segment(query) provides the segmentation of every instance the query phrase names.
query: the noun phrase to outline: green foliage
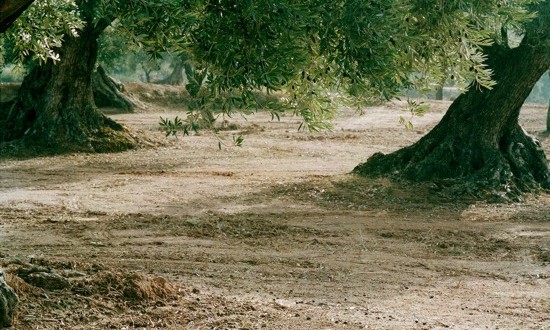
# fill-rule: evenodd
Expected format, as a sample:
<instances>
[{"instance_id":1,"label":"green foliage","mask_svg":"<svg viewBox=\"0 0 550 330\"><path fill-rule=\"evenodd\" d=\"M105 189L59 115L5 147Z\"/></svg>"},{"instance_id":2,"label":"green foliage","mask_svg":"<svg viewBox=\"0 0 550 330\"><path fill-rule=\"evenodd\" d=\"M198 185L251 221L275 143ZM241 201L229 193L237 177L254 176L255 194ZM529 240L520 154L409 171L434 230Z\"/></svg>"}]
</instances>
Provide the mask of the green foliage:
<instances>
[{"instance_id":1,"label":"green foliage","mask_svg":"<svg viewBox=\"0 0 550 330\"><path fill-rule=\"evenodd\" d=\"M309 36L304 33L310 19L308 9L305 5L293 1L281 0L235 1L206 1L204 7L198 8L200 16L195 29L190 31L192 52L212 73L214 77L212 84L222 90L244 86L257 89L263 87L272 90L279 89L287 81L291 79L309 62L309 49L303 46L308 44Z\"/></svg>"},{"instance_id":2,"label":"green foliage","mask_svg":"<svg viewBox=\"0 0 550 330\"><path fill-rule=\"evenodd\" d=\"M495 84L485 63L484 48L501 39L495 31L515 27L532 17L526 9L532 0L502 1L494 0L472 1L436 1L414 0L374 1L352 0L331 1L311 0L297 3L289 0L272 1L195 1L197 14L189 34L189 51L211 74L209 84L218 92L234 89L264 88L268 90L282 90L289 96L284 99L289 109L305 118L303 126L313 130L330 127L330 121L339 103L352 100L360 104L376 98L390 99L407 87L425 88L434 82L442 82L448 77L464 86L474 79L479 88L491 88Z\"/></svg>"},{"instance_id":3,"label":"green foliage","mask_svg":"<svg viewBox=\"0 0 550 330\"><path fill-rule=\"evenodd\" d=\"M236 135L238 136L233 136L233 142L235 146L237 146L241 147L243 142L244 142L244 137L243 139L242 135Z\"/></svg>"},{"instance_id":4,"label":"green foliage","mask_svg":"<svg viewBox=\"0 0 550 330\"><path fill-rule=\"evenodd\" d=\"M145 49L132 42L132 38L128 35L124 29L120 29L120 22L116 21L112 25L105 29L98 40L99 46L98 62L111 74L115 75L122 80L135 80L142 79L147 82L153 72L160 71L163 62L170 61L173 56L165 56L161 59L152 58ZM145 77L139 76L140 71L145 73Z\"/></svg>"},{"instance_id":5,"label":"green foliage","mask_svg":"<svg viewBox=\"0 0 550 330\"><path fill-rule=\"evenodd\" d=\"M411 99L407 99L408 110L410 114L408 119L400 115L399 123L403 125L406 129L411 130L414 128L413 119L416 117L422 117L430 109L430 105L423 102L419 102Z\"/></svg>"},{"instance_id":6,"label":"green foliage","mask_svg":"<svg viewBox=\"0 0 550 330\"><path fill-rule=\"evenodd\" d=\"M182 132L183 135L189 135L191 131L197 132L199 129L197 123L191 122L185 122L181 120L177 115L173 121L167 118L160 117L160 120L159 124L167 137L172 136L177 137L178 132ZM244 141L243 135L234 135L232 138L233 145L236 146L241 147ZM221 138L217 129L214 129L213 131L218 141L218 146L221 150L223 143L223 139Z\"/></svg>"},{"instance_id":7,"label":"green foliage","mask_svg":"<svg viewBox=\"0 0 550 330\"><path fill-rule=\"evenodd\" d=\"M41 1L35 1L22 15L9 30L9 32L2 35L10 46L10 50L13 58L17 61L22 62L30 58L43 62L49 59L59 61L59 56L54 49L61 46L64 34L78 35L78 29L82 28L83 23L79 17L76 1L72 0L43 0ZM0 43L0 47L5 44L7 43ZM2 49L3 54L6 49Z\"/></svg>"},{"instance_id":8,"label":"green foliage","mask_svg":"<svg viewBox=\"0 0 550 330\"><path fill-rule=\"evenodd\" d=\"M120 33L116 28L117 23L114 23L113 26L108 27L101 35L98 41L99 47L98 61L111 72L117 68L119 68L127 66L127 55L135 51L140 50L130 42L127 35Z\"/></svg>"},{"instance_id":9,"label":"green foliage","mask_svg":"<svg viewBox=\"0 0 550 330\"><path fill-rule=\"evenodd\" d=\"M187 45L188 41L186 38L189 25L192 24L194 13L185 1L175 0L143 0L139 1L123 0L118 0L118 5L114 5L112 1L106 0L100 1L101 12L105 15L117 17L117 27L121 33L127 35L129 41L146 51L153 59L159 59L167 52L177 53L182 52Z\"/></svg>"},{"instance_id":10,"label":"green foliage","mask_svg":"<svg viewBox=\"0 0 550 330\"><path fill-rule=\"evenodd\" d=\"M160 121L159 124L164 131L167 138L169 136L173 136L177 137L177 132L180 131L185 130L183 123L177 115L174 120L175 121L168 120L170 119L160 117ZM188 131L184 131L186 132L184 133L188 135Z\"/></svg>"}]
</instances>

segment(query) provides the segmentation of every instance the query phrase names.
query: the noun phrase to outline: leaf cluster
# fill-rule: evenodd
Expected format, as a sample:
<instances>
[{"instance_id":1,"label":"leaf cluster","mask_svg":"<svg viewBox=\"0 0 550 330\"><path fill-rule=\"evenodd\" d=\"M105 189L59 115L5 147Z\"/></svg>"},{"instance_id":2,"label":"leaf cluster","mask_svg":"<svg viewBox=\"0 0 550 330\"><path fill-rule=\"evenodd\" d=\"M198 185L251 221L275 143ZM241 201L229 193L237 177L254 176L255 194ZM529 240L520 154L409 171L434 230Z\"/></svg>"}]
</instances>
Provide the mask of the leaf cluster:
<instances>
[{"instance_id":1,"label":"leaf cluster","mask_svg":"<svg viewBox=\"0 0 550 330\"><path fill-rule=\"evenodd\" d=\"M43 0L41 1L35 1L12 26L9 31L1 36L4 40L0 45L2 53L11 55L6 60L10 62L17 62L21 63L26 61L32 59L44 62L48 59L59 60L59 56L55 50L62 45L63 35L70 35L77 36L79 29L83 27L83 23L78 14L78 7L75 0Z\"/></svg>"}]
</instances>

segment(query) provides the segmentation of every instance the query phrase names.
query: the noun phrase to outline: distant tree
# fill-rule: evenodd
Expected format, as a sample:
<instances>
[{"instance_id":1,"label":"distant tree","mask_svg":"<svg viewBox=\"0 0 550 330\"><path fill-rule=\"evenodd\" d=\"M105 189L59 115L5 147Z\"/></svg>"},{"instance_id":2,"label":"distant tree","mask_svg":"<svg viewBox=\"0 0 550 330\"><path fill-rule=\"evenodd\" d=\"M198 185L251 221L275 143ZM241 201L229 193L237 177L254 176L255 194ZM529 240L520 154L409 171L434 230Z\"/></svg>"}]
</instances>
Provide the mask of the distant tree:
<instances>
[{"instance_id":1,"label":"distant tree","mask_svg":"<svg viewBox=\"0 0 550 330\"><path fill-rule=\"evenodd\" d=\"M136 71L138 67L143 73L142 81L147 83L151 83L153 79L153 74L161 69L161 64L162 62L157 59L151 59L145 52L141 51L137 52L131 56L131 62Z\"/></svg>"},{"instance_id":2,"label":"distant tree","mask_svg":"<svg viewBox=\"0 0 550 330\"><path fill-rule=\"evenodd\" d=\"M154 82L158 84L177 85L182 85L184 80L184 61L185 60L180 57L176 57L171 61L172 63L172 70L170 74L166 77L157 81Z\"/></svg>"},{"instance_id":3,"label":"distant tree","mask_svg":"<svg viewBox=\"0 0 550 330\"><path fill-rule=\"evenodd\" d=\"M436 90L435 99L438 100L443 100L443 90L444 86L442 85L440 86L438 86Z\"/></svg>"}]
</instances>

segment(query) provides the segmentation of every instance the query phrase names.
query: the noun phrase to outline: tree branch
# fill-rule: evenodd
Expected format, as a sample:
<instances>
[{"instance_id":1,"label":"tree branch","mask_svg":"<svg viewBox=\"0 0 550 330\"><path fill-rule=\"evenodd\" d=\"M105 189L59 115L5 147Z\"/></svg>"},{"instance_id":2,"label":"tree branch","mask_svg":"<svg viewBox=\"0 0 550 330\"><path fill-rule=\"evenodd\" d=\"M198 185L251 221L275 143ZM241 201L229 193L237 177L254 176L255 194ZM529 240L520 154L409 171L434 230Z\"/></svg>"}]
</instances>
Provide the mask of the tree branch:
<instances>
[{"instance_id":1,"label":"tree branch","mask_svg":"<svg viewBox=\"0 0 550 330\"><path fill-rule=\"evenodd\" d=\"M35 0L0 0L0 33L6 31L13 23Z\"/></svg>"},{"instance_id":2,"label":"tree branch","mask_svg":"<svg viewBox=\"0 0 550 330\"><path fill-rule=\"evenodd\" d=\"M100 19L99 19L97 23L95 25L92 31L93 36L98 37L113 21L117 18L115 17L104 17Z\"/></svg>"}]
</instances>

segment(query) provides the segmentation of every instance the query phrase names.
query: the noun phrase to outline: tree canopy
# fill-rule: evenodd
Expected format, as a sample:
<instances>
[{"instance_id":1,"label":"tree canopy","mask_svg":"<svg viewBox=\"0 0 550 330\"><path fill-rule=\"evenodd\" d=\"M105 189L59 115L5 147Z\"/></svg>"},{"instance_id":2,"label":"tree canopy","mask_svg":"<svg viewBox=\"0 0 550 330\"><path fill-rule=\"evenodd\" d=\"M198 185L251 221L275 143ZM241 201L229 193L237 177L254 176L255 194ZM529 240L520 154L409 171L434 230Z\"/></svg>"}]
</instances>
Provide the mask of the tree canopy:
<instances>
[{"instance_id":1,"label":"tree canopy","mask_svg":"<svg viewBox=\"0 0 550 330\"><path fill-rule=\"evenodd\" d=\"M198 67L208 70L210 86L217 92L231 90L248 91L252 89L287 90L290 96L287 105L313 121L328 119L326 110L335 90L345 91L357 100L372 94L388 99L407 86L426 86L431 82L439 82L445 76L463 83L474 79L482 86L490 87L494 83L486 66L483 48L492 43L507 42L505 30L521 34L521 22L530 17L527 8L534 0L433 1L417 0L363 1L359 0L331 1L316 0L198 1L164 0L160 1L46 0L33 4L11 30L8 36L16 45L16 50L21 58L31 55L44 62L48 58L57 60L56 49L60 46L63 35L77 33L84 23L96 25L108 24L127 34L128 39L148 50L153 57L165 51L191 53Z\"/></svg>"}]
</instances>

